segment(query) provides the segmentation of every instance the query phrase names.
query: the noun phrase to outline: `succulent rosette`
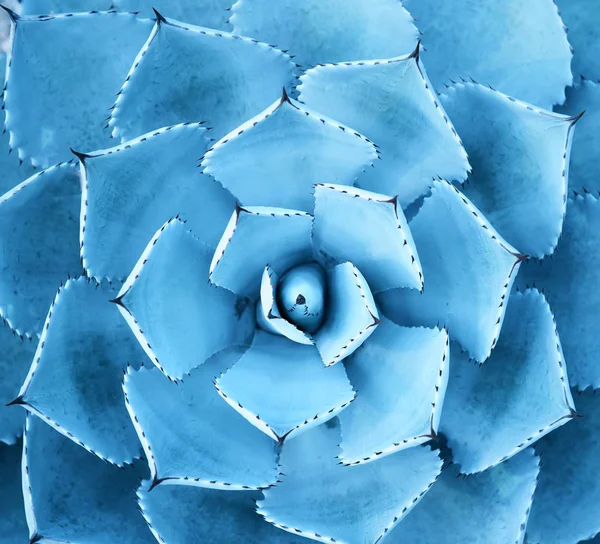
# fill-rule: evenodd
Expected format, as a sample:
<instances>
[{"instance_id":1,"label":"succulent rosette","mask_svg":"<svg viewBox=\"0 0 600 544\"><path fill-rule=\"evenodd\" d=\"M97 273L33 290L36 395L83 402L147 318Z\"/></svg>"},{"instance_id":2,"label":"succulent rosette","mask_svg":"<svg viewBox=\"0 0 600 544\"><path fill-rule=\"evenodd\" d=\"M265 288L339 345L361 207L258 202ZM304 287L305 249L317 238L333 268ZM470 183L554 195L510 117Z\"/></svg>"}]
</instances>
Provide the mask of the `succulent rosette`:
<instances>
[{"instance_id":1,"label":"succulent rosette","mask_svg":"<svg viewBox=\"0 0 600 544\"><path fill-rule=\"evenodd\" d=\"M593 395L600 385L599 342L600 216L598 168L600 162L599 11L593 0L560 0L561 15L552 0L303 0L177 0L96 0L85 4L68 0L23 0L5 7L6 50L0 190L0 367L0 540L7 543L144 544L337 542L351 544L393 543L572 544L592 539L600 532L600 400Z\"/></svg>"}]
</instances>

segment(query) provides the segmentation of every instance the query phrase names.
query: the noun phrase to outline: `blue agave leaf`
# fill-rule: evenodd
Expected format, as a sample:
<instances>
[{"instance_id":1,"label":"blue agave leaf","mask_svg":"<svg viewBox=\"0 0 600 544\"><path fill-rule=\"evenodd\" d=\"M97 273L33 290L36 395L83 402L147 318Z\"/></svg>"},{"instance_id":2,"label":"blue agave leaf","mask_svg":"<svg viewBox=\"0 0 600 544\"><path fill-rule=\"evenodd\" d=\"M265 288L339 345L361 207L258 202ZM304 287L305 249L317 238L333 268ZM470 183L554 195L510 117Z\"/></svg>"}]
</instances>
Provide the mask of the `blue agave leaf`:
<instances>
[{"instance_id":1,"label":"blue agave leaf","mask_svg":"<svg viewBox=\"0 0 600 544\"><path fill-rule=\"evenodd\" d=\"M134 266L149 240L165 221L177 214L188 222L188 226L201 241L215 248L235 207L235 199L209 176L197 176L196 158L206 147L206 129L196 124L185 124L161 129L116 147L79 156L83 190L83 204L81 218L81 252L84 266L88 274L96 277L125 278Z\"/></svg>"},{"instance_id":2,"label":"blue agave leaf","mask_svg":"<svg viewBox=\"0 0 600 544\"><path fill-rule=\"evenodd\" d=\"M240 491L236 492L178 485L161 485L149 492L145 485L138 490L138 502L144 516L157 540L164 544L189 544L193 542L221 542L229 544L306 544L307 540L276 528L259 517L254 510L254 501L262 497L262 493L255 491Z\"/></svg>"},{"instance_id":3,"label":"blue agave leaf","mask_svg":"<svg viewBox=\"0 0 600 544\"><path fill-rule=\"evenodd\" d=\"M573 56L572 67L574 75L582 75L596 80L600 78L600 68L597 60L600 56L600 35L597 30L600 23L600 14L594 0L556 0L561 17L568 30L568 38L575 51Z\"/></svg>"},{"instance_id":4,"label":"blue agave leaf","mask_svg":"<svg viewBox=\"0 0 600 544\"><path fill-rule=\"evenodd\" d=\"M418 502L433 484L440 472L441 462L436 453L425 447L415 447L366 465L347 467L337 463L335 456L339 453L338 443L340 439L339 428L327 423L285 444L281 456L282 482L265 492L265 499L258 502L258 511L265 519L281 529L323 542L377 542L393 528Z\"/></svg>"},{"instance_id":5,"label":"blue agave leaf","mask_svg":"<svg viewBox=\"0 0 600 544\"><path fill-rule=\"evenodd\" d=\"M570 65L572 55L562 21L552 0L539 0L498 2L494 0L457 0L450 2L443 0L404 0L406 7L417 20L420 31L424 33L424 60L435 86L439 87L452 78L471 77L497 88L507 94L548 109L554 104L564 102L564 88L572 83Z\"/></svg>"},{"instance_id":6,"label":"blue agave leaf","mask_svg":"<svg viewBox=\"0 0 600 544\"><path fill-rule=\"evenodd\" d=\"M336 266L328 274L327 312L324 323L314 337L314 341L323 361L326 366L334 365L349 356L363 344L375 330L380 321L377 309L368 285L363 275L352 263L347 262Z\"/></svg>"},{"instance_id":7,"label":"blue agave leaf","mask_svg":"<svg viewBox=\"0 0 600 544\"><path fill-rule=\"evenodd\" d=\"M517 283L521 287L533 285L542 290L546 296L556 318L558 329L568 365L567 367L570 384L582 390L589 386L600 387L600 367L598 363L598 335L600 331L598 319L598 310L600 303L600 296L597 289L589 287L598 285L600 265L600 254L597 248L600 243L600 203L597 198L589 194L568 199L566 217L561 240L552 258L539 261L530 260L523 264Z\"/></svg>"},{"instance_id":8,"label":"blue agave leaf","mask_svg":"<svg viewBox=\"0 0 600 544\"><path fill-rule=\"evenodd\" d=\"M30 158L34 166L46 167L69 156L69 147L80 149L98 149L108 139L102 128L114 95L118 90L136 53L140 49L151 30L151 22L131 14L118 14L114 12L94 12L42 17L20 18L17 22L7 73L7 83L4 95L6 114L6 126L9 130L11 147L16 148L21 159Z\"/></svg>"},{"instance_id":9,"label":"blue agave leaf","mask_svg":"<svg viewBox=\"0 0 600 544\"><path fill-rule=\"evenodd\" d=\"M423 269L425 287L423 292L403 289L386 292L378 296L378 302L384 314L399 324L412 326L441 324L448 328L449 334L463 346L477 361L484 361L490 354L497 340L502 324L508 296L522 257L505 242L480 212L455 187L445 182L434 182L431 196L427 197L410 225Z\"/></svg>"},{"instance_id":10,"label":"blue agave leaf","mask_svg":"<svg viewBox=\"0 0 600 544\"><path fill-rule=\"evenodd\" d=\"M324 179L343 185L351 185L365 167L371 166L377 155L375 146L358 133L304 107L289 98L284 90L283 96L263 112L228 134L206 153L202 161L204 172L210 174L237 197L243 205L265 205L298 209L312 212L314 206L312 194L312 185Z\"/></svg>"},{"instance_id":11,"label":"blue agave leaf","mask_svg":"<svg viewBox=\"0 0 600 544\"><path fill-rule=\"evenodd\" d=\"M327 369L323 364L316 348L300 344L283 337L258 330L253 344L234 367L218 378L216 385L219 395L252 424L276 440L281 440L295 436L334 417L351 403L355 395L342 364Z\"/></svg>"},{"instance_id":12,"label":"blue agave leaf","mask_svg":"<svg viewBox=\"0 0 600 544\"><path fill-rule=\"evenodd\" d=\"M114 5L117 9L121 10L141 12L143 16L150 17L154 16L153 7L167 16L179 20L215 29L225 30L229 30L231 26L228 22L232 0L203 0L199 2L196 0L179 0L175 2L171 0L114 0Z\"/></svg>"},{"instance_id":13,"label":"blue agave leaf","mask_svg":"<svg viewBox=\"0 0 600 544\"><path fill-rule=\"evenodd\" d=\"M0 532L3 544L22 544L28 541L28 529L25 514L21 481L21 467L22 447L20 442L11 446L0 444Z\"/></svg>"},{"instance_id":14,"label":"blue agave leaf","mask_svg":"<svg viewBox=\"0 0 600 544\"><path fill-rule=\"evenodd\" d=\"M577 118L566 117L536 108L478 84L464 83L452 87L440 98L463 140L474 170L463 190L465 194L484 214L505 239L521 252L540 258L553 252L559 238L566 209L567 175L573 130Z\"/></svg>"},{"instance_id":15,"label":"blue agave leaf","mask_svg":"<svg viewBox=\"0 0 600 544\"><path fill-rule=\"evenodd\" d=\"M95 10L109 10L113 5L112 0L87 0L83 3L82 0L21 0L21 15L34 15L45 14L68 13Z\"/></svg>"},{"instance_id":16,"label":"blue agave leaf","mask_svg":"<svg viewBox=\"0 0 600 544\"><path fill-rule=\"evenodd\" d=\"M357 464L378 460L383 456L423 443L436 437L448 378L449 350L446 330L400 327L384 318L367 343L346 361L346 369L351 382L359 393L352 405L339 416L342 428L341 459L345 465Z\"/></svg>"},{"instance_id":17,"label":"blue agave leaf","mask_svg":"<svg viewBox=\"0 0 600 544\"><path fill-rule=\"evenodd\" d=\"M128 371L124 382L125 400L149 462L153 487L163 482L234 490L262 488L273 484L277 479L276 443L253 426L221 399L214 386L214 379L233 358L241 356L241 350L226 350L224 357L218 355L191 372L181 384L172 383L156 369L148 370L145 366L136 372Z\"/></svg>"},{"instance_id":18,"label":"blue agave leaf","mask_svg":"<svg viewBox=\"0 0 600 544\"><path fill-rule=\"evenodd\" d=\"M433 176L439 175L452 180L465 180L469 168L467 156L455 131L443 110L429 82L419 59L418 47L412 54L388 60L337 64L320 66L306 72L301 78L300 99L309 106L328 115L360 132L380 147L382 160L360 177L356 185L362 188L384 194L397 195L399 204L404 207L426 192Z\"/></svg>"},{"instance_id":19,"label":"blue agave leaf","mask_svg":"<svg viewBox=\"0 0 600 544\"><path fill-rule=\"evenodd\" d=\"M238 207L232 216L214 255L210 268L210 282L245 297L257 298L260 294L261 280L265 266L269 264L282 273L295 265L304 263L312 260L311 230L313 217L308 213L285 209L264 207Z\"/></svg>"},{"instance_id":20,"label":"blue agave leaf","mask_svg":"<svg viewBox=\"0 0 600 544\"><path fill-rule=\"evenodd\" d=\"M576 415L566 373L565 363L552 313L544 297L536 290L528 290L523 293L513 293L499 341L487 363L481 367L468 360L468 356L453 348L449 384L439 429L448 437L448 445L452 449L453 460L461 466L461 472L468 474L479 472L506 460L556 428L568 422Z\"/></svg>"},{"instance_id":21,"label":"blue agave leaf","mask_svg":"<svg viewBox=\"0 0 600 544\"><path fill-rule=\"evenodd\" d=\"M595 391L587 390L577 398L577 406L583 418L575 420L543 438L536 446L536 450L541 456L542 467L527 529L527 541L532 544L575 544L583 540L593 537L600 532L600 487L596 485L598 472L598 459L600 455L600 403Z\"/></svg>"},{"instance_id":22,"label":"blue agave leaf","mask_svg":"<svg viewBox=\"0 0 600 544\"><path fill-rule=\"evenodd\" d=\"M208 283L209 264L213 254L213 250L195 238L179 220L169 220L153 237L119 293L117 300L121 312L149 357L160 370L170 378L178 379L191 369L203 363L215 353L229 346L248 342L252 337L255 325L253 311L246 300L238 298L231 293Z\"/></svg>"},{"instance_id":23,"label":"blue agave leaf","mask_svg":"<svg viewBox=\"0 0 600 544\"><path fill-rule=\"evenodd\" d=\"M573 148L571 154L569 170L569 187L580 192L587 190L596 192L600 190L600 182L597 173L600 168L600 136L596 130L600 121L600 84L586 79L581 79L576 86L568 88L566 93L567 99L565 106L555 110L568 115L576 115L585 110L585 114L579 122L573 138Z\"/></svg>"},{"instance_id":24,"label":"blue agave leaf","mask_svg":"<svg viewBox=\"0 0 600 544\"><path fill-rule=\"evenodd\" d=\"M298 62L305 67L318 64L363 59L388 58L413 51L417 39L417 31L410 15L398 0L380 0L376 3L365 0L310 0L299 3L292 0L282 0L274 3L269 0L238 0L233 6L231 20L235 33L252 37L290 51Z\"/></svg>"},{"instance_id":25,"label":"blue agave leaf","mask_svg":"<svg viewBox=\"0 0 600 544\"><path fill-rule=\"evenodd\" d=\"M33 336L40 333L49 307L59 283L69 275L78 275L83 271L79 259L78 223L81 194L76 165L72 163L61 163L31 177L0 198L0 313L14 330L22 335Z\"/></svg>"},{"instance_id":26,"label":"blue agave leaf","mask_svg":"<svg viewBox=\"0 0 600 544\"><path fill-rule=\"evenodd\" d=\"M126 542L130 544L150 544L154 541L145 521L136 509L135 494L140 481L141 466L130 467L123 470L102 461L60 434L33 415L28 415L26 424L22 475L26 514L31 542L53 543L58 542L87 542L97 544L112 544L116 542Z\"/></svg>"},{"instance_id":27,"label":"blue agave leaf","mask_svg":"<svg viewBox=\"0 0 600 544\"><path fill-rule=\"evenodd\" d=\"M117 98L109 122L113 129L113 136L127 140L160 127L191 121L205 121L214 131L214 137L218 139L264 109L277 98L282 87L289 84L293 78L295 66L287 55L271 46L231 34L189 25L166 19L159 15L154 29L135 61Z\"/></svg>"},{"instance_id":28,"label":"blue agave leaf","mask_svg":"<svg viewBox=\"0 0 600 544\"><path fill-rule=\"evenodd\" d=\"M407 287L421 290L423 286L423 277L417 251L404 214L397 204L396 198L342 186L319 184L315 189L315 216L312 236L315 254L325 265L335 262L350 261L358 267L365 276L372 291L376 292L399 287Z\"/></svg>"},{"instance_id":29,"label":"blue agave leaf","mask_svg":"<svg viewBox=\"0 0 600 544\"><path fill-rule=\"evenodd\" d=\"M539 459L534 453L533 448L528 448L524 452L489 470L468 478L461 478L456 465L445 467L438 481L422 500L391 534L386 543L416 544L439 542L446 544L490 544L523 543L529 512L539 473Z\"/></svg>"},{"instance_id":30,"label":"blue agave leaf","mask_svg":"<svg viewBox=\"0 0 600 544\"><path fill-rule=\"evenodd\" d=\"M76 280L69 280L59 291L52 305L29 373L21 389L17 402L46 421L51 426L83 447L102 458L120 466L129 463L141 454L141 447L122 400L121 379L128 364L138 366L146 357L113 303L108 302L117 295L113 289L83 277Z\"/></svg>"},{"instance_id":31,"label":"blue agave leaf","mask_svg":"<svg viewBox=\"0 0 600 544\"><path fill-rule=\"evenodd\" d=\"M0 374L2 378L0 382L0 442L11 445L15 443L17 438L22 436L24 423L24 414L21 409L11 406L5 406L15 399L24 380L36 350L36 343L30 339L24 339L15 334L5 323L0 323L0 345L2 349L0 356ZM0 534L3 534L1 528Z\"/></svg>"}]
</instances>

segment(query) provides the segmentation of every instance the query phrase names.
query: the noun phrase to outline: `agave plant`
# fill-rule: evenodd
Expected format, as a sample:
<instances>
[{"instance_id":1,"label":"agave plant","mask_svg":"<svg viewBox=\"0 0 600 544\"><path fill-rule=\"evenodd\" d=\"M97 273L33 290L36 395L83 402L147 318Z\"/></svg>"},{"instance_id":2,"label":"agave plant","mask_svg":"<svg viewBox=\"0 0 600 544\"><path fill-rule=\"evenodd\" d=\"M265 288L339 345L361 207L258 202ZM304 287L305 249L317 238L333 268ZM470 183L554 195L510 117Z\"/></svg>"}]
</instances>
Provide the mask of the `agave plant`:
<instances>
[{"instance_id":1,"label":"agave plant","mask_svg":"<svg viewBox=\"0 0 600 544\"><path fill-rule=\"evenodd\" d=\"M600 385L598 326L600 262L599 139L595 126L600 116L599 12L593 0L561 0L562 17L552 0L304 0L200 0L196 1L94 0L84 6L73 0L26 0L4 8L7 28L1 165L0 230L1 399L0 420L0 541L10 543L301 543L308 539L331 543L578 543L600 533L600 401L593 394Z\"/></svg>"}]
</instances>

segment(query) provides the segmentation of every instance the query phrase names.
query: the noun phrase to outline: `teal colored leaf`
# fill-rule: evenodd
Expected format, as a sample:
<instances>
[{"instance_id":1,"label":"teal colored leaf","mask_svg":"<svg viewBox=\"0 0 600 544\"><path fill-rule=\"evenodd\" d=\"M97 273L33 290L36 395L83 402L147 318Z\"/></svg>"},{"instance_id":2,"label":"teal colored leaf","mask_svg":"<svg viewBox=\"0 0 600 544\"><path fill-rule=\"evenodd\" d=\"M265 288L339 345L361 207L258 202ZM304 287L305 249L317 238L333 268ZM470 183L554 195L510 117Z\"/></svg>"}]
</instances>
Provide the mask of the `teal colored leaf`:
<instances>
[{"instance_id":1,"label":"teal colored leaf","mask_svg":"<svg viewBox=\"0 0 600 544\"><path fill-rule=\"evenodd\" d=\"M10 132L10 146L18 151L19 159L30 159L34 166L45 167L69 157L69 148L84 149L98 149L106 144L108 134L102 130L112 101L134 58L151 31L151 21L139 19L133 14L121 14L114 12L92 12L43 17L25 17L18 19L8 64L4 103L6 114L6 126Z\"/></svg>"},{"instance_id":2,"label":"teal colored leaf","mask_svg":"<svg viewBox=\"0 0 600 544\"><path fill-rule=\"evenodd\" d=\"M371 337L345 364L348 375L358 394L352 405L339 415L342 432L340 460L347 465L376 461L389 454L424 443L436 437L448 378L449 352L446 330L400 327L384 318Z\"/></svg>"},{"instance_id":3,"label":"teal colored leaf","mask_svg":"<svg viewBox=\"0 0 600 544\"><path fill-rule=\"evenodd\" d=\"M127 280L122 287L115 302L148 356L159 369L169 378L177 380L196 366L200 365L217 352L230 346L249 342L254 332L254 310L247 301L207 282L213 250L194 237L180 220L174 219L165 223L148 244Z\"/></svg>"},{"instance_id":4,"label":"teal colored leaf","mask_svg":"<svg viewBox=\"0 0 600 544\"><path fill-rule=\"evenodd\" d=\"M535 494L527 531L528 542L532 544L576 544L583 540L592 538L600 532L600 487L596 485L600 452L600 400L595 391L589 389L577 397L577 407L583 417L575 420L543 438L536 446L536 450L541 456L541 468L538 486Z\"/></svg>"},{"instance_id":5,"label":"teal colored leaf","mask_svg":"<svg viewBox=\"0 0 600 544\"><path fill-rule=\"evenodd\" d=\"M456 465L445 467L436 483L422 500L391 534L387 540L388 544L417 544L433 542L448 544L522 544L531 504L539 472L539 459L534 453L533 448L528 448L522 453L491 469L467 478L460 475Z\"/></svg>"},{"instance_id":6,"label":"teal colored leaf","mask_svg":"<svg viewBox=\"0 0 600 544\"><path fill-rule=\"evenodd\" d=\"M339 428L326 423L285 444L281 456L282 482L265 491L265 499L258 502L258 511L267 521L284 530L323 542L377 542L384 536L412 509L431 487L441 471L441 461L435 452L421 446L409 449L368 464L350 467L339 465L335 457L339 452L338 444L340 439Z\"/></svg>"},{"instance_id":7,"label":"teal colored leaf","mask_svg":"<svg viewBox=\"0 0 600 544\"><path fill-rule=\"evenodd\" d=\"M380 323L378 311L366 280L359 270L351 262L344 262L328 272L328 290L326 306L327 310L324 323L314 336L314 342L326 367L340 362L353 353L370 337Z\"/></svg>"},{"instance_id":8,"label":"teal colored leaf","mask_svg":"<svg viewBox=\"0 0 600 544\"><path fill-rule=\"evenodd\" d=\"M31 337L39 334L58 285L70 275L79 275L82 271L79 256L78 226L81 195L80 184L76 166L73 162L59 164L32 176L0 198L0 314L17 333Z\"/></svg>"},{"instance_id":9,"label":"teal colored leaf","mask_svg":"<svg viewBox=\"0 0 600 544\"><path fill-rule=\"evenodd\" d=\"M288 56L272 46L228 33L185 24L159 16L154 29L135 60L118 95L109 120L113 135L125 141L158 128L184 122L205 121L208 127L214 130L213 137L218 140L236 127L265 109L280 95L282 87L289 85L294 76L295 66Z\"/></svg>"},{"instance_id":10,"label":"teal colored leaf","mask_svg":"<svg viewBox=\"0 0 600 544\"><path fill-rule=\"evenodd\" d=\"M130 544L150 544L154 542L146 523L136 508L135 495L143 465L122 469L102 461L56 431L35 416L28 414L24 442L23 473L23 486L27 519L31 542L65 543L74 542L101 544L112 544L116 542L126 542Z\"/></svg>"},{"instance_id":11,"label":"teal colored leaf","mask_svg":"<svg viewBox=\"0 0 600 544\"><path fill-rule=\"evenodd\" d=\"M476 359L481 362L488 358L497 340L502 324L508 295L522 259L515 249L505 242L481 213L453 186L443 181L435 181L430 196L426 198L410 226L423 269L425 286L422 293L414 290L399 289L380 294L377 300L384 315L401 325L414 326L445 326L451 337L456 340Z\"/></svg>"},{"instance_id":12,"label":"teal colored leaf","mask_svg":"<svg viewBox=\"0 0 600 544\"><path fill-rule=\"evenodd\" d=\"M417 30L410 15L398 0L380 0L376 2L365 0L310 0L302 2L283 0L274 3L267 0L239 0L233 4L231 21L235 33L251 37L290 51L298 63L306 68L321 63L387 58L407 53L414 49L417 39Z\"/></svg>"},{"instance_id":13,"label":"teal colored leaf","mask_svg":"<svg viewBox=\"0 0 600 544\"><path fill-rule=\"evenodd\" d=\"M281 271L286 271L292 267L312 260L311 230L313 217L307 213L289 209L262 207L238 207L232 216L214 255L210 268L210 280L212 284L222 287L240 295L256 299L260 294L261 281L264 269L267 264Z\"/></svg>"},{"instance_id":14,"label":"teal colored leaf","mask_svg":"<svg viewBox=\"0 0 600 544\"><path fill-rule=\"evenodd\" d=\"M594 287L600 280L600 253L597 249L600 245L600 201L589 193L568 198L567 213L561 239L555 252L551 258L540 261L530 260L523 264L517 282L520 288L533 285L544 292L556 319L562 345L565 354L570 384L582 390L590 386L600 388L600 374L598 337L600 333L600 324L597 318L600 295Z\"/></svg>"},{"instance_id":15,"label":"teal colored leaf","mask_svg":"<svg viewBox=\"0 0 600 544\"><path fill-rule=\"evenodd\" d=\"M237 364L217 379L216 385L219 395L252 424L275 440L282 441L293 437L329 420L343 410L353 401L355 394L342 365L336 365L332 368L325 367L315 347L300 344L283 337L257 330L254 342Z\"/></svg>"},{"instance_id":16,"label":"teal colored leaf","mask_svg":"<svg viewBox=\"0 0 600 544\"><path fill-rule=\"evenodd\" d=\"M419 30L423 33L424 60L433 83L438 89L450 80L462 77L472 77L481 83L488 84L507 94L547 109L565 100L564 88L572 83L570 66L572 55L563 24L553 0L531 0L527 2L512 0L501 2L494 0L457 0L450 2L443 0L404 0L405 6L418 21Z\"/></svg>"},{"instance_id":17,"label":"teal colored leaf","mask_svg":"<svg viewBox=\"0 0 600 544\"><path fill-rule=\"evenodd\" d=\"M403 208L427 192L433 176L441 176L453 180L464 181L470 168L467 156L455 131L430 84L419 57L419 47L412 54L387 60L336 64L319 66L307 71L301 78L300 100L316 110L321 111L358 131L379 146L382 160L360 177L356 184L360 188L388 195L398 195L398 202Z\"/></svg>"},{"instance_id":18,"label":"teal colored leaf","mask_svg":"<svg viewBox=\"0 0 600 544\"><path fill-rule=\"evenodd\" d=\"M237 197L243 205L264 205L297 209L313 212L313 185L325 179L343 185L352 185L360 173L378 157L374 145L357 132L315 112L290 99L284 91L283 96L257 116L236 128L213 146L205 155L201 164L205 173L210 174Z\"/></svg>"},{"instance_id":19,"label":"teal colored leaf","mask_svg":"<svg viewBox=\"0 0 600 544\"><path fill-rule=\"evenodd\" d=\"M131 462L141 454L141 447L125 407L121 386L122 374L130 363L137 369L146 357L113 303L109 301L116 296L116 291L106 283L100 284L83 277L76 280L69 280L58 292L51 306L32 365L19 393L18 402L43 419L58 431L92 453L119 466Z\"/></svg>"},{"instance_id":20,"label":"teal colored leaf","mask_svg":"<svg viewBox=\"0 0 600 544\"><path fill-rule=\"evenodd\" d=\"M569 388L564 358L552 314L544 297L537 290L528 290L523 293L513 293L500 338L487 363L480 367L457 349L453 349L449 383L440 426L441 431L447 436L454 462L460 465L462 473L470 474L485 470L508 459L577 415Z\"/></svg>"},{"instance_id":21,"label":"teal colored leaf","mask_svg":"<svg viewBox=\"0 0 600 544\"><path fill-rule=\"evenodd\" d=\"M20 0L21 4L21 15L40 15L78 12L94 10L99 10L101 11L110 10L113 4L112 0L86 0L84 4L81 0Z\"/></svg>"},{"instance_id":22,"label":"teal colored leaf","mask_svg":"<svg viewBox=\"0 0 600 544\"><path fill-rule=\"evenodd\" d=\"M83 191L83 205L80 237L82 241L81 252L85 269L90 276L124 279L132 269L149 240L165 221L177 214L188 222L188 226L201 241L213 247L217 245L235 207L235 201L229 193L207 176L198 176L196 165L197 157L207 146L206 129L197 124L185 124L161 129L116 147L79 156Z\"/></svg>"},{"instance_id":23,"label":"teal colored leaf","mask_svg":"<svg viewBox=\"0 0 600 544\"><path fill-rule=\"evenodd\" d=\"M334 185L318 184L315 189L315 217L312 235L315 254L324 265L349 261L358 267L365 276L372 291L377 292L393 288L406 287L421 290L423 286L423 278L418 255L407 221L395 198L357 189Z\"/></svg>"},{"instance_id":24,"label":"teal colored leaf","mask_svg":"<svg viewBox=\"0 0 600 544\"><path fill-rule=\"evenodd\" d=\"M575 123L578 118L567 117L536 108L478 84L462 83L449 88L441 100L462 139L474 170L469 177L469 182L463 186L463 192L486 216L502 236L522 253L541 258L552 253L558 242L566 209L567 178L569 158Z\"/></svg>"},{"instance_id":25,"label":"teal colored leaf","mask_svg":"<svg viewBox=\"0 0 600 544\"><path fill-rule=\"evenodd\" d=\"M127 406L145 451L149 463L153 487L161 483L187 485L235 490L264 488L277 481L276 443L253 426L221 399L213 384L214 379L223 369L224 359L218 356L190 373L182 383L177 384L170 381L156 369L149 370L145 366L135 373L130 369L125 377L124 386ZM225 362L229 363L231 358L225 357Z\"/></svg>"},{"instance_id":26,"label":"teal colored leaf","mask_svg":"<svg viewBox=\"0 0 600 544\"><path fill-rule=\"evenodd\" d=\"M0 444L0 530L4 544L22 544L28 541L28 529L25 514L21 481L21 470L22 446L20 441L14 445L9 446L4 444ZM24 417L22 423L24 424Z\"/></svg>"}]
</instances>

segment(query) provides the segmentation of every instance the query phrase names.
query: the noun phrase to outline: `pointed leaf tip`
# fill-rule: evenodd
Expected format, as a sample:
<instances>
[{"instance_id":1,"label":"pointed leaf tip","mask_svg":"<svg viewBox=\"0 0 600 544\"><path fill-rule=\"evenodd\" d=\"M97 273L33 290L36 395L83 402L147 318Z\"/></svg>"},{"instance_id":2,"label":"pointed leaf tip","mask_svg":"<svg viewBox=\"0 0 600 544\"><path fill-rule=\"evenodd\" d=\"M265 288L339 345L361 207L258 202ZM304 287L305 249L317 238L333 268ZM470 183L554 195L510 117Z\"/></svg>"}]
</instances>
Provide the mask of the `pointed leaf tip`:
<instances>
[{"instance_id":1,"label":"pointed leaf tip","mask_svg":"<svg viewBox=\"0 0 600 544\"><path fill-rule=\"evenodd\" d=\"M282 94L280 103L282 104L285 102L291 103L287 92L285 87L283 87L282 90Z\"/></svg>"},{"instance_id":2,"label":"pointed leaf tip","mask_svg":"<svg viewBox=\"0 0 600 544\"><path fill-rule=\"evenodd\" d=\"M16 23L19 19L20 18L18 14L6 6L1 4L0 3L0 8L2 8L8 15L13 22Z\"/></svg>"},{"instance_id":3,"label":"pointed leaf tip","mask_svg":"<svg viewBox=\"0 0 600 544\"><path fill-rule=\"evenodd\" d=\"M567 121L571 122L572 125L576 124L586 112L588 110L583 110L578 114L574 116L568 118Z\"/></svg>"},{"instance_id":4,"label":"pointed leaf tip","mask_svg":"<svg viewBox=\"0 0 600 544\"><path fill-rule=\"evenodd\" d=\"M19 396L12 401L6 404L7 408L8 406L19 405L24 405L26 404L21 396Z\"/></svg>"},{"instance_id":5,"label":"pointed leaf tip","mask_svg":"<svg viewBox=\"0 0 600 544\"><path fill-rule=\"evenodd\" d=\"M155 8L153 7L152 9L156 17L156 20L157 24L166 23L167 21L165 17Z\"/></svg>"},{"instance_id":6,"label":"pointed leaf tip","mask_svg":"<svg viewBox=\"0 0 600 544\"><path fill-rule=\"evenodd\" d=\"M420 58L421 44L422 43L420 39L419 39L416 44L415 48L410 54L407 58L414 58L417 63L419 63Z\"/></svg>"}]
</instances>

